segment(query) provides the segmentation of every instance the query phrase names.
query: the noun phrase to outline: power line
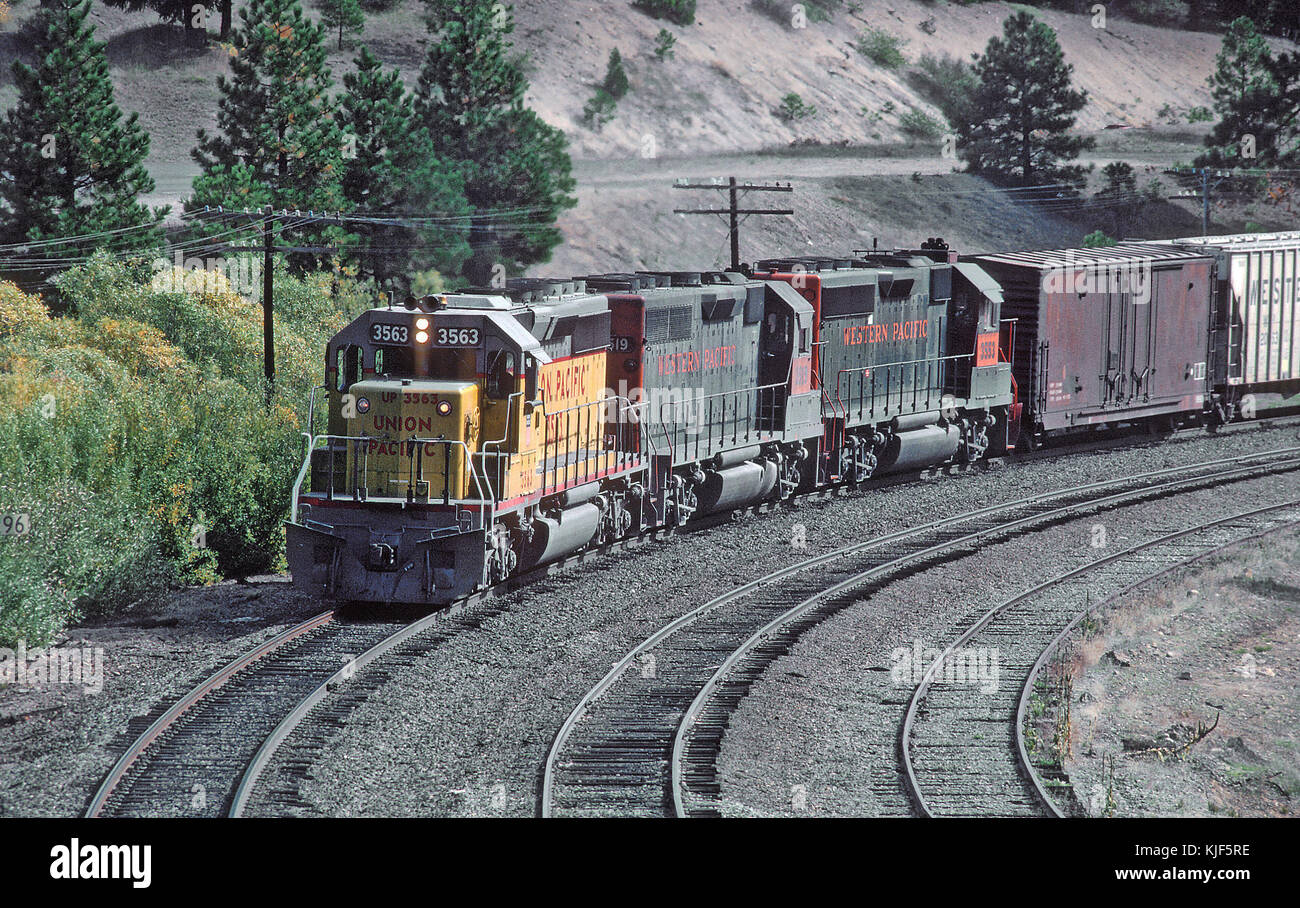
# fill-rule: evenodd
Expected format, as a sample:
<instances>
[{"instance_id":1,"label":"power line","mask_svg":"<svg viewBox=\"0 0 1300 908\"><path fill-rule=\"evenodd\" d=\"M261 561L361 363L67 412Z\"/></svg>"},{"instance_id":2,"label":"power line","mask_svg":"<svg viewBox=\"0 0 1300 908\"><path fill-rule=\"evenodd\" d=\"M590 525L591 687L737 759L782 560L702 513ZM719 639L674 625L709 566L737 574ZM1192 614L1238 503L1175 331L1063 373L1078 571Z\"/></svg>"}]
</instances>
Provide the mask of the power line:
<instances>
[{"instance_id":1,"label":"power line","mask_svg":"<svg viewBox=\"0 0 1300 908\"><path fill-rule=\"evenodd\" d=\"M777 192L790 193L794 191L791 184L760 184L746 183L740 186L733 175L726 183L696 183L680 182L673 185L673 189L728 191L729 204L726 209L674 209L674 213L682 215L725 215L728 219L732 270L740 270L739 243L740 216L786 216L795 214L792 209L739 209L738 204L739 193L745 192Z\"/></svg>"}]
</instances>

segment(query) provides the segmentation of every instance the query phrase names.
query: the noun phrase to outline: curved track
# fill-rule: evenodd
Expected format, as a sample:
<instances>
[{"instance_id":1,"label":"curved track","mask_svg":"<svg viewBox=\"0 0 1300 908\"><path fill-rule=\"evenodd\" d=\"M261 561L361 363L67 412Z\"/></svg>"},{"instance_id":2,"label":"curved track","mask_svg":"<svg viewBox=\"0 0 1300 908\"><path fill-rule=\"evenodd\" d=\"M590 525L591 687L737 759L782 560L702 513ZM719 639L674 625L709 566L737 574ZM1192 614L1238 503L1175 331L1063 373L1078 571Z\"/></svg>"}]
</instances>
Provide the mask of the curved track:
<instances>
[{"instance_id":1,"label":"curved track","mask_svg":"<svg viewBox=\"0 0 1300 908\"><path fill-rule=\"evenodd\" d=\"M500 591L516 589L522 581L514 577L498 587L414 623L399 621L354 622L341 619L335 611L326 611L290 629L227 664L163 712L121 755L89 802L85 815L241 816L261 776L280 746L311 715L313 734L299 733L309 739L323 738L353 703L346 697L324 701L366 663L427 650L426 632L441 624L443 640L463 623L446 619ZM908 531L854 546L798 564L712 602L668 626L624 659L605 680L615 679L658 643L701 617L781 579L792 585L810 580L795 576L853 554L909 539L920 531ZM577 555L529 573L543 575L599 555L614 554L639 544L631 538ZM1030 508L1071 494L1067 492L1031 498L1011 505L974 512L961 519L977 519L1018 505ZM543 802L547 802L553 790L554 759L548 759ZM292 792L271 791L269 800L282 806L294 806ZM1245 456L1201 465L1197 469L1258 459ZM568 737L579 711L575 710L556 743ZM654 675L653 665L641 663L639 670ZM1170 469L1134 481L1178 472ZM940 523L919 529L939 530Z\"/></svg>"},{"instance_id":2,"label":"curved track","mask_svg":"<svg viewBox=\"0 0 1300 908\"><path fill-rule=\"evenodd\" d=\"M1150 539L1051 578L993 607L954 641L927 670L908 703L900 744L908 789L919 813L925 816L1025 816L1062 815L1032 771L1019 735L1036 668L1041 668L1065 628L1073 627L1081 615L1080 604L1098 596L1107 599L1248 537L1300 521L1300 499L1233 514ZM963 675L963 651L996 654L1000 675L994 684L971 683Z\"/></svg>"},{"instance_id":3,"label":"curved track","mask_svg":"<svg viewBox=\"0 0 1300 908\"><path fill-rule=\"evenodd\" d=\"M1281 451L1219 460L1037 495L859 543L799 563L738 588L669 623L628 653L578 704L560 728L543 767L541 815L713 815L717 788L714 759L729 714L764 668L808 627L880 586L983 543L1099 509L1243 478L1300 468L1299 447Z\"/></svg>"},{"instance_id":4,"label":"curved track","mask_svg":"<svg viewBox=\"0 0 1300 908\"><path fill-rule=\"evenodd\" d=\"M1025 744L1026 718L1038 678L1045 667L1050 664L1085 619L1106 610L1127 596L1166 576L1187 568L1198 562L1256 539L1264 538L1282 529L1293 529L1300 525L1300 515L1294 515L1292 520L1282 519L1281 525L1268 525L1244 535L1234 535L1218 544L1189 556L1176 559L1164 568L1142 577L1078 613L1041 652L1025 678L1017 698L1014 722L1016 757L1022 777L1028 780L1034 791L1034 796L1046 814L1059 818L1068 816L1058 798L1053 798ZM1296 503L1277 507L1297 511Z\"/></svg>"},{"instance_id":5,"label":"curved track","mask_svg":"<svg viewBox=\"0 0 1300 908\"><path fill-rule=\"evenodd\" d=\"M85 816L220 816L230 795L234 779L274 725L277 717L318 681L402 625L385 622L351 623L330 610L304 622L232 661L176 702L125 750L92 797Z\"/></svg>"}]
</instances>

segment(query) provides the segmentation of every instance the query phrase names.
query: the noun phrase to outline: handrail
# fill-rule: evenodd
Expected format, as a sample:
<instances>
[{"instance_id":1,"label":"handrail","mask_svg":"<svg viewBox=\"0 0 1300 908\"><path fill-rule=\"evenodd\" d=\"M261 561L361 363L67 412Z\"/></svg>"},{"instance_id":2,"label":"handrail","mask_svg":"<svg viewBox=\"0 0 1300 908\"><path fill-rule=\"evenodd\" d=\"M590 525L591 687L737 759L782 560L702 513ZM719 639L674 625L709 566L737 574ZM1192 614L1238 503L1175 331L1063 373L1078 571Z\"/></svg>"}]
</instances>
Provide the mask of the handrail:
<instances>
[{"instance_id":1,"label":"handrail","mask_svg":"<svg viewBox=\"0 0 1300 908\"><path fill-rule=\"evenodd\" d=\"M943 388L934 386L930 380L932 367L950 362L974 360L975 353L960 353L938 357L918 359L879 364L871 364L838 370L835 392L832 402L842 408L845 418L853 407L851 391L850 400L846 403L843 398L846 375L859 375L862 382L870 374L872 387L870 397L873 405L869 408L874 415L876 395L876 378L873 373L884 370L886 377L886 389L884 393L886 411L893 392L888 383L891 369L895 367L902 369L912 365L915 374L915 367L925 363L927 368L926 379L926 389L927 407L931 391L936 391L942 396ZM862 392L857 410L860 416L863 410L861 402L866 400L866 394ZM919 386L913 386L912 392L914 402L920 393ZM900 403L905 390L900 379L898 391Z\"/></svg>"},{"instance_id":2,"label":"handrail","mask_svg":"<svg viewBox=\"0 0 1300 908\"><path fill-rule=\"evenodd\" d=\"M322 383L311 388L309 400L309 408L307 420L307 432L305 433L309 439L314 431L314 421L316 394L317 390L329 390L328 384Z\"/></svg>"},{"instance_id":3,"label":"handrail","mask_svg":"<svg viewBox=\"0 0 1300 908\"><path fill-rule=\"evenodd\" d=\"M729 435L732 444L739 443L742 434L747 442L762 442L765 436L774 436L775 430L769 425L766 429L760 424L765 415L774 425L780 393L787 388L786 382L775 382L657 402L653 400L636 405L648 414L641 417L642 421L659 426L667 438L674 463L678 462L678 448L682 449L683 459L700 460L700 448L704 447L709 457L715 448L724 445ZM682 428L684 419L693 410L699 414L698 429ZM715 418L714 405L721 401L722 413ZM684 457L693 444L695 457ZM657 403L657 412L652 412L650 406ZM746 401L745 410L741 411L741 400ZM664 420L665 410L669 418Z\"/></svg>"},{"instance_id":4,"label":"handrail","mask_svg":"<svg viewBox=\"0 0 1300 908\"><path fill-rule=\"evenodd\" d=\"M494 452L494 458L499 464L501 457L500 446L508 441L511 422L511 415L514 399L523 396L524 391L517 391L509 394L506 399L507 408L503 425L503 436L499 439L486 440L481 442L482 450L475 453L480 459L481 466L486 476L487 465L486 461L489 453L487 449L490 445L498 449ZM495 500L499 500L499 490L491 487L491 481L489 485Z\"/></svg>"},{"instance_id":5,"label":"handrail","mask_svg":"<svg viewBox=\"0 0 1300 908\"><path fill-rule=\"evenodd\" d=\"M418 451L422 450L425 445L434 444L450 447L454 446L464 450L467 464L472 464L473 453L464 441L456 439L415 437L392 439L375 436L344 436L321 434L312 437L307 454L295 480L292 492L290 522L299 523L299 501L303 484L311 467L312 456L322 443L344 442L365 443L367 460L369 444L373 442L404 445L410 453L406 456L413 459ZM472 505L478 508L485 523L488 516L495 512L497 500L490 490L486 495L482 483L475 470L469 469L470 474L479 497L475 499L450 499L448 488L444 488L444 503L459 506Z\"/></svg>"}]
</instances>

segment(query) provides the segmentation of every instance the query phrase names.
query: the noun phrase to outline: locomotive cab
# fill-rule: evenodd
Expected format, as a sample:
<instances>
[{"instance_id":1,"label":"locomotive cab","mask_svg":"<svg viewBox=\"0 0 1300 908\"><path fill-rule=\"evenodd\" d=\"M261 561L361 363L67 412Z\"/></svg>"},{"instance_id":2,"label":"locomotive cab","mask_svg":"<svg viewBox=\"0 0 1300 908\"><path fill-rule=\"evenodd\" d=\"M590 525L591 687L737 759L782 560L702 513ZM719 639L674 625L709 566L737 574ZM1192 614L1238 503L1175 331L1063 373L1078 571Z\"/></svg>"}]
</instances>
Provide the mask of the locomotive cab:
<instances>
[{"instance_id":1,"label":"locomotive cab","mask_svg":"<svg viewBox=\"0 0 1300 908\"><path fill-rule=\"evenodd\" d=\"M635 435L626 423L627 401L607 399L604 386L610 319L605 298L588 292L583 282L520 280L501 288L472 289L366 312L332 338L326 355L327 430L310 438L308 455L295 485L287 533L290 567L300 587L345 599L432 604L450 603L522 568L559 558L587 544L597 533L625 532L631 522L608 490L611 484L627 489L625 475L641 465Z\"/></svg>"}]
</instances>

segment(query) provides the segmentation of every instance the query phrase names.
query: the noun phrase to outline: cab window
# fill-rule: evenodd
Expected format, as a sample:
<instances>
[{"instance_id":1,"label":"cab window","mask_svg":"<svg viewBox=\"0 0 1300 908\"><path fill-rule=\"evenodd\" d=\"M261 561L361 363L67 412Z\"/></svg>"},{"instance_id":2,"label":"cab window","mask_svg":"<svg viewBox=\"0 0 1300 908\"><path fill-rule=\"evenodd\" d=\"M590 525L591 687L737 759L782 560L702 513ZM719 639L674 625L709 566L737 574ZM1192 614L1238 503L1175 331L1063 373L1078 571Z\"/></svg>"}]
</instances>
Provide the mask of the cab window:
<instances>
[{"instance_id":1,"label":"cab window","mask_svg":"<svg viewBox=\"0 0 1300 908\"><path fill-rule=\"evenodd\" d=\"M489 354L486 383L486 392L489 398L501 400L508 398L515 388L516 365L514 352L507 350L497 350Z\"/></svg>"},{"instance_id":2,"label":"cab window","mask_svg":"<svg viewBox=\"0 0 1300 908\"><path fill-rule=\"evenodd\" d=\"M410 348L394 347L388 348L380 347L375 350L375 373L381 375L414 376L414 361L413 352Z\"/></svg>"},{"instance_id":3,"label":"cab window","mask_svg":"<svg viewBox=\"0 0 1300 908\"><path fill-rule=\"evenodd\" d=\"M336 362L338 383L336 390L342 392L360 379L363 367L363 349L359 346L351 345L338 349Z\"/></svg>"}]
</instances>

